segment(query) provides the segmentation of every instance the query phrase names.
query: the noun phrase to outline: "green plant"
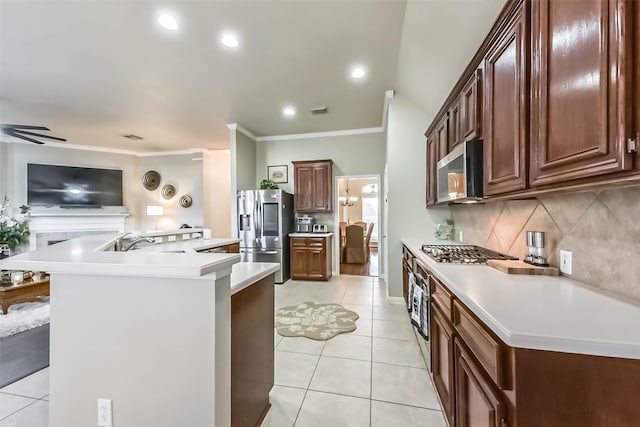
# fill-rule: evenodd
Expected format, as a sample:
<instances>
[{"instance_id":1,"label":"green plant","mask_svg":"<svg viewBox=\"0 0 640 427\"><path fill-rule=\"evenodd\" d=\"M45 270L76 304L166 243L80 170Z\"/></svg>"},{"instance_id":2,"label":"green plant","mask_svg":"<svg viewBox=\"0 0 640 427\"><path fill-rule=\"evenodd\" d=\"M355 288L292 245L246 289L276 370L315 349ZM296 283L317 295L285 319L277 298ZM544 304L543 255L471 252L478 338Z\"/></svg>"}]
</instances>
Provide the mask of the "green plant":
<instances>
[{"instance_id":1,"label":"green plant","mask_svg":"<svg viewBox=\"0 0 640 427\"><path fill-rule=\"evenodd\" d=\"M0 206L0 245L7 245L11 251L27 243L30 234L28 222L28 215L29 207L25 205L20 206L20 213L15 217L11 216L11 205L6 195L3 202Z\"/></svg>"},{"instance_id":2,"label":"green plant","mask_svg":"<svg viewBox=\"0 0 640 427\"><path fill-rule=\"evenodd\" d=\"M261 181L260 185L260 189L277 189L279 188L277 184L272 180L266 179L265 179Z\"/></svg>"}]
</instances>

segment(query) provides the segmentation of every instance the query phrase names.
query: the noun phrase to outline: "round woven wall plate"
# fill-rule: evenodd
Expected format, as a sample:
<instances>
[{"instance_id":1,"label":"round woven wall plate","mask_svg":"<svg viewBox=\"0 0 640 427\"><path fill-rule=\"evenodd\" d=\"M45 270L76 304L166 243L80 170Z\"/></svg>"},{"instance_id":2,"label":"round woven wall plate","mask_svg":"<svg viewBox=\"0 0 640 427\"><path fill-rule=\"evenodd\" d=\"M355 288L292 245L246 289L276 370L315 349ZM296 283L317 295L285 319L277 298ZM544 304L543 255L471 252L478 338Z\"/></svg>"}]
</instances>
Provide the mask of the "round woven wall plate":
<instances>
[{"instance_id":1,"label":"round woven wall plate","mask_svg":"<svg viewBox=\"0 0 640 427\"><path fill-rule=\"evenodd\" d=\"M192 206L193 201L190 195L183 195L180 199L179 204L180 202L180 206L184 208L188 208Z\"/></svg>"},{"instance_id":2,"label":"round woven wall plate","mask_svg":"<svg viewBox=\"0 0 640 427\"><path fill-rule=\"evenodd\" d=\"M145 189L152 191L158 188L160 184L161 178L160 174L156 171L150 170L143 175L142 182Z\"/></svg>"},{"instance_id":3,"label":"round woven wall plate","mask_svg":"<svg viewBox=\"0 0 640 427\"><path fill-rule=\"evenodd\" d=\"M173 198L176 193L176 190L174 186L170 184L168 184L162 187L161 193L164 199L168 200L172 198Z\"/></svg>"}]
</instances>

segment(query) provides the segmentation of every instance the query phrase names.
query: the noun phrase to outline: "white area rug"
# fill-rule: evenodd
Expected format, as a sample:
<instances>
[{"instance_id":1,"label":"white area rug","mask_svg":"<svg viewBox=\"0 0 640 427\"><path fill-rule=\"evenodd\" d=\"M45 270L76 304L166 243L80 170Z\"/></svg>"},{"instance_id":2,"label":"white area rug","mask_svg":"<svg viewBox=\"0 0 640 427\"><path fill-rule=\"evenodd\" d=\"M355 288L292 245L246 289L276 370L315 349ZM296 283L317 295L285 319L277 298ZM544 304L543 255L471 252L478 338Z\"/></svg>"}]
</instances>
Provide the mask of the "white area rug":
<instances>
[{"instance_id":1,"label":"white area rug","mask_svg":"<svg viewBox=\"0 0 640 427\"><path fill-rule=\"evenodd\" d=\"M2 338L16 334L20 332L38 327L50 323L50 297L41 297L41 302L30 302L11 305L6 315L0 313L0 338Z\"/></svg>"},{"instance_id":2,"label":"white area rug","mask_svg":"<svg viewBox=\"0 0 640 427\"><path fill-rule=\"evenodd\" d=\"M353 332L357 328L356 321L359 317L356 312L349 310L338 304L316 304L312 302L305 302L295 306L289 306L278 309L275 316L275 325L277 330L280 335L290 337L306 337L315 340L328 340L341 333Z\"/></svg>"}]
</instances>

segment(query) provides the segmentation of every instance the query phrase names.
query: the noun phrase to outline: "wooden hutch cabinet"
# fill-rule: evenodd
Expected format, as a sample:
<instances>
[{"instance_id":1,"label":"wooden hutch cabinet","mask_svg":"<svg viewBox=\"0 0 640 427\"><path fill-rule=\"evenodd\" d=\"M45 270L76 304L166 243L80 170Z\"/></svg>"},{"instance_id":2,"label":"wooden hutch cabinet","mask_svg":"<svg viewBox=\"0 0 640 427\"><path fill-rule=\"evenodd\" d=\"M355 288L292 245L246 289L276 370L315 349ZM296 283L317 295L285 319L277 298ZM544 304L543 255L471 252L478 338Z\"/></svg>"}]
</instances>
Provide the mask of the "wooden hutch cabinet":
<instances>
[{"instance_id":1,"label":"wooden hutch cabinet","mask_svg":"<svg viewBox=\"0 0 640 427\"><path fill-rule=\"evenodd\" d=\"M291 259L291 278L298 280L329 280L332 274L331 246L332 237L290 237Z\"/></svg>"},{"instance_id":2,"label":"wooden hutch cabinet","mask_svg":"<svg viewBox=\"0 0 640 427\"><path fill-rule=\"evenodd\" d=\"M575 2L558 0L537 0L532 3L532 29L533 33L531 87L532 99L530 148L531 152L530 186L558 183L632 168L632 158L626 147L630 127L627 111L631 106L624 100L629 99L632 79L624 77L632 74L630 50L632 39L624 34L632 18L631 2L623 0L604 0ZM567 32L562 38L557 35Z\"/></svg>"},{"instance_id":3,"label":"wooden hutch cabinet","mask_svg":"<svg viewBox=\"0 0 640 427\"><path fill-rule=\"evenodd\" d=\"M294 211L300 213L312 213L333 212L333 181L332 166L333 162L330 160L314 160L312 161L296 161L292 162L294 166Z\"/></svg>"},{"instance_id":4,"label":"wooden hutch cabinet","mask_svg":"<svg viewBox=\"0 0 640 427\"><path fill-rule=\"evenodd\" d=\"M526 152L527 146L527 107L528 103L527 74L528 36L526 14L526 3L521 1L503 29L497 33L484 60L484 123L483 127L484 143L484 195L494 195L526 188L527 160Z\"/></svg>"}]
</instances>

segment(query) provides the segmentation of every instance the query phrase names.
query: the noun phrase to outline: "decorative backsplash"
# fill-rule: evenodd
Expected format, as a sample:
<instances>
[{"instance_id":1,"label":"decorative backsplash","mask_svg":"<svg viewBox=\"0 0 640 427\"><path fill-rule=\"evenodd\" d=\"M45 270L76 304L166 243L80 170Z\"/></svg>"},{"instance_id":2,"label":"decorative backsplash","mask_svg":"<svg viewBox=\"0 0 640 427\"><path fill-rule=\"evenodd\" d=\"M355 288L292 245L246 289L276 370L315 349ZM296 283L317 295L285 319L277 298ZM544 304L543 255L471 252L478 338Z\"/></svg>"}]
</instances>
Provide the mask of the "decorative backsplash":
<instances>
[{"instance_id":1,"label":"decorative backsplash","mask_svg":"<svg viewBox=\"0 0 640 427\"><path fill-rule=\"evenodd\" d=\"M479 205L467 205L453 206L451 210L458 239L458 231L463 230L464 242L479 245L524 259L526 247L525 231L544 231L546 235L547 254L551 265L558 266L560 249L573 252L572 278L624 296L640 300L640 186L620 188L610 188L591 191L542 196L538 199L490 203Z\"/></svg>"}]
</instances>

